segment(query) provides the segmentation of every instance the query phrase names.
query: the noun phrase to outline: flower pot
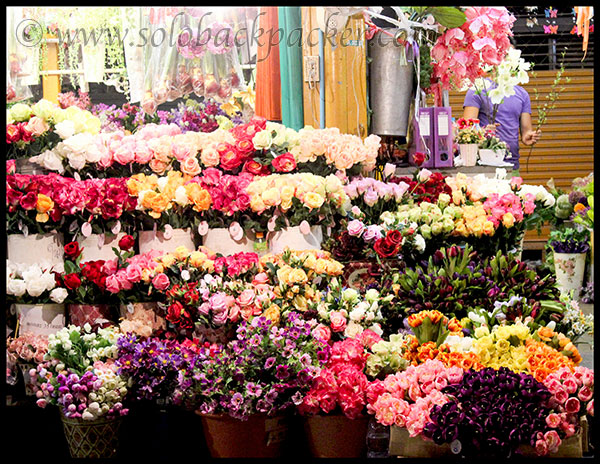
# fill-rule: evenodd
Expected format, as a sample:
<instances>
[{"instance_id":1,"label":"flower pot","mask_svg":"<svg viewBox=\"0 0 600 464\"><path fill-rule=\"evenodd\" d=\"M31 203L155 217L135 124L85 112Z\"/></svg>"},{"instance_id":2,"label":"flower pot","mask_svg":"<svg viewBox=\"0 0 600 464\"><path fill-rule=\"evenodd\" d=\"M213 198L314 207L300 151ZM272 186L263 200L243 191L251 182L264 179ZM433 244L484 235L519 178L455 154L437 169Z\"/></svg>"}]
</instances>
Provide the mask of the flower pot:
<instances>
[{"instance_id":1,"label":"flower pot","mask_svg":"<svg viewBox=\"0 0 600 464\"><path fill-rule=\"evenodd\" d=\"M315 249L320 250L323 239L322 226L312 226L309 233L305 235L301 231L299 226L294 227L290 227L273 233L269 240L269 248L271 253L277 254L281 253L288 247L293 250L301 251Z\"/></svg>"},{"instance_id":2,"label":"flower pot","mask_svg":"<svg viewBox=\"0 0 600 464\"><path fill-rule=\"evenodd\" d=\"M87 322L94 328L101 327L105 327L112 324L113 320L112 313L110 306L105 304L95 304L91 305L87 304L69 304L67 308L68 309L69 323L78 326L84 326Z\"/></svg>"},{"instance_id":3,"label":"flower pot","mask_svg":"<svg viewBox=\"0 0 600 464\"><path fill-rule=\"evenodd\" d=\"M460 152L460 156L463 161L464 166L475 166L477 162L478 156L478 144L459 144Z\"/></svg>"},{"instance_id":4,"label":"flower pot","mask_svg":"<svg viewBox=\"0 0 600 464\"><path fill-rule=\"evenodd\" d=\"M30 332L37 335L46 335L53 334L65 327L65 308L64 304L15 304L19 326L19 333L23 333Z\"/></svg>"},{"instance_id":5,"label":"flower pot","mask_svg":"<svg viewBox=\"0 0 600 464\"><path fill-rule=\"evenodd\" d=\"M31 264L43 264L53 265L55 270L61 273L64 269L64 238L62 233L54 232L46 234L31 234L26 236L21 234L12 234L8 235L7 246L7 259L14 263Z\"/></svg>"},{"instance_id":6,"label":"flower pot","mask_svg":"<svg viewBox=\"0 0 600 464\"><path fill-rule=\"evenodd\" d=\"M253 415L244 421L232 418L228 415L221 415L201 414L197 412L201 417L203 430L206 442L212 457L217 458L276 458L282 455L283 445L287 436L288 422L286 417L269 417L262 415Z\"/></svg>"},{"instance_id":7,"label":"flower pot","mask_svg":"<svg viewBox=\"0 0 600 464\"><path fill-rule=\"evenodd\" d=\"M245 233L243 237L239 240L236 240L232 237L227 228L216 228L212 229L209 229L207 233L203 238L203 245L213 252L227 256L242 252L254 252L254 240Z\"/></svg>"},{"instance_id":8,"label":"flower pot","mask_svg":"<svg viewBox=\"0 0 600 464\"><path fill-rule=\"evenodd\" d=\"M69 451L72 458L112 458L116 457L118 450L118 432L122 422L120 417L112 419L102 418L91 421L87 421L80 419L68 418L61 414L61 419L63 426L63 431L69 447Z\"/></svg>"},{"instance_id":9,"label":"flower pot","mask_svg":"<svg viewBox=\"0 0 600 464\"><path fill-rule=\"evenodd\" d=\"M480 149L479 148L478 152L481 163L486 164L499 164L503 162L505 155L505 150Z\"/></svg>"},{"instance_id":10,"label":"flower pot","mask_svg":"<svg viewBox=\"0 0 600 464\"><path fill-rule=\"evenodd\" d=\"M560 290L561 294L566 294L573 290L574 290L574 298L578 298L582 287L584 274L586 253L554 253L554 262L557 281L557 285Z\"/></svg>"},{"instance_id":11,"label":"flower pot","mask_svg":"<svg viewBox=\"0 0 600 464\"><path fill-rule=\"evenodd\" d=\"M157 314L158 308L157 303L153 302L144 302L140 303L129 303L120 305L120 310L121 320L120 327L123 332L128 333L134 333L141 336L149 336L156 331L166 329L166 320Z\"/></svg>"},{"instance_id":12,"label":"flower pot","mask_svg":"<svg viewBox=\"0 0 600 464\"><path fill-rule=\"evenodd\" d=\"M184 246L191 250L195 250L196 246L194 240L193 232L191 228L185 229L173 229L171 233L165 235L165 232L159 231L139 231L139 249L140 255L151 250L155 250L162 251L167 253L172 252L179 246Z\"/></svg>"},{"instance_id":13,"label":"flower pot","mask_svg":"<svg viewBox=\"0 0 600 464\"><path fill-rule=\"evenodd\" d=\"M366 457L367 444L366 439L368 424L368 417L359 418L352 420L341 414L334 415L316 415L303 418L303 424L309 447L312 456L318 458L357 458Z\"/></svg>"},{"instance_id":14,"label":"flower pot","mask_svg":"<svg viewBox=\"0 0 600 464\"><path fill-rule=\"evenodd\" d=\"M77 241L82 249L83 248L81 255L81 262L101 260L106 261L116 259L116 256L112 248L118 248L118 242L126 233L121 232L116 235L92 234L87 237L80 237Z\"/></svg>"},{"instance_id":15,"label":"flower pot","mask_svg":"<svg viewBox=\"0 0 600 464\"><path fill-rule=\"evenodd\" d=\"M18 363L19 367L21 371L23 378L25 390L25 394L28 396L34 396L35 394L33 387L34 387L35 383L31 378L29 374L30 370L36 368L36 365L32 363Z\"/></svg>"},{"instance_id":16,"label":"flower pot","mask_svg":"<svg viewBox=\"0 0 600 464\"><path fill-rule=\"evenodd\" d=\"M438 445L430 441L426 441L421 437L410 437L407 429L402 427L392 426L390 429L390 448L389 452L390 456L397 456L417 458L436 458L450 456L454 455L449 444Z\"/></svg>"}]
</instances>

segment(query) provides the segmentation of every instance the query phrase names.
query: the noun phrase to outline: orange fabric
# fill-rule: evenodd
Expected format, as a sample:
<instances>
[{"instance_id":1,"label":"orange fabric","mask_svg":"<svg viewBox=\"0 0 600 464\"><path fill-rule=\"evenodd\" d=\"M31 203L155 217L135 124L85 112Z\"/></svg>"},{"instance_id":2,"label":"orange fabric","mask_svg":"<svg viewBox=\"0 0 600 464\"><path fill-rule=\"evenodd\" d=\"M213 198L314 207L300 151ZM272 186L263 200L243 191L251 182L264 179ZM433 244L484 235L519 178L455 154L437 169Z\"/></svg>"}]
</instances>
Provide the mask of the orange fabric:
<instances>
[{"instance_id":1,"label":"orange fabric","mask_svg":"<svg viewBox=\"0 0 600 464\"><path fill-rule=\"evenodd\" d=\"M259 14L259 32L261 29L265 31L258 40L257 53L255 101L255 114L272 121L281 121L281 93L279 45L280 40L278 28L278 7L261 7Z\"/></svg>"},{"instance_id":2,"label":"orange fabric","mask_svg":"<svg viewBox=\"0 0 600 464\"><path fill-rule=\"evenodd\" d=\"M584 56L582 60L586 57L589 38L589 31L590 21L592 14L592 7L576 7L577 19L577 23L576 21L578 35L581 35L583 32L583 42L582 49L584 52Z\"/></svg>"}]
</instances>

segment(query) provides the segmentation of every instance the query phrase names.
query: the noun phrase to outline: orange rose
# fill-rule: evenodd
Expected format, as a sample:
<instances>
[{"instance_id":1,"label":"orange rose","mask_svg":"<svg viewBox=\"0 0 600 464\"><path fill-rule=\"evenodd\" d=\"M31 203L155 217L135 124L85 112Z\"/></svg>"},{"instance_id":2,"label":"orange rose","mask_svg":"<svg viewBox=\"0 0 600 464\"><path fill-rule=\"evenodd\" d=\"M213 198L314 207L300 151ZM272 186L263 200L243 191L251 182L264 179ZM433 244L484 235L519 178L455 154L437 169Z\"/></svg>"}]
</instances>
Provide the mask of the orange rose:
<instances>
[{"instance_id":1,"label":"orange rose","mask_svg":"<svg viewBox=\"0 0 600 464\"><path fill-rule=\"evenodd\" d=\"M198 212L204 211L209 209L211 205L212 201L211 197L207 190L203 189L199 184L194 182L191 182L187 184L186 183L185 187L188 197L194 205L193 209Z\"/></svg>"}]
</instances>

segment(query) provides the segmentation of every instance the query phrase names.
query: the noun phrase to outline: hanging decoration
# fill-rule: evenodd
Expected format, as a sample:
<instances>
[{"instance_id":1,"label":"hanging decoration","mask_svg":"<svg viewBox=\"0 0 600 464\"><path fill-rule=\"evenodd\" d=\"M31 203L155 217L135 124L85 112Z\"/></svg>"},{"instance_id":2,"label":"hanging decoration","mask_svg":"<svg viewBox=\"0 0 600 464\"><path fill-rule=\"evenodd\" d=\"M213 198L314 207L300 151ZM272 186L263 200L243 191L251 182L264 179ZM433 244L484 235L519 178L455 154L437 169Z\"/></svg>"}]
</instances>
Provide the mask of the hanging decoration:
<instances>
[{"instance_id":1,"label":"hanging decoration","mask_svg":"<svg viewBox=\"0 0 600 464\"><path fill-rule=\"evenodd\" d=\"M582 61L585 57L587 53L587 49L589 40L590 26L590 21L593 16L593 7L575 7L577 18L576 28L578 35L583 35L583 39L582 50L584 51L584 55Z\"/></svg>"}]
</instances>

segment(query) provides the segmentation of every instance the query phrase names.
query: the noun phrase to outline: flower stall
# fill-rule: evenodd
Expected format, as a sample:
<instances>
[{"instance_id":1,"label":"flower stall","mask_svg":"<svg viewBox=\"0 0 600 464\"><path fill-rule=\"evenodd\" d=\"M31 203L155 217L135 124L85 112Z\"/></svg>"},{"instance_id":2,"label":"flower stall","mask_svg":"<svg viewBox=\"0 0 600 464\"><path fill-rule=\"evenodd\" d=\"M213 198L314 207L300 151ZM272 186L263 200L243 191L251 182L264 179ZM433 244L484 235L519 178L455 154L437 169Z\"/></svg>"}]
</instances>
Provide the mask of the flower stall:
<instances>
[{"instance_id":1,"label":"flower stall","mask_svg":"<svg viewBox=\"0 0 600 464\"><path fill-rule=\"evenodd\" d=\"M21 423L38 420L51 431L58 458L266 458L361 458L368 457L447 458L580 457L593 455L594 373L587 346L594 332L593 301L593 173L573 180L571 191L529 182L517 172L469 170L477 164L504 167L507 145L495 128L456 116L446 130L458 154L448 170L415 152L410 174L382 156L388 140L368 131L360 135L324 124L295 126L262 117L253 97L262 77L247 83L237 42L230 40L250 19L222 10L204 26L209 35L224 36L220 43L198 43L208 9L152 7L137 19L154 34L171 24L175 40L135 56L124 50L125 70L139 99L120 104L98 100L92 90L62 91L56 100L29 101L7 92L6 244L7 413ZM416 53L419 100L426 92L441 99L445 88L492 83L493 102L498 106L527 75L528 64L509 43L514 17L506 8L395 7L397 35L373 20L384 14L373 9L328 7L319 10L324 24L331 13L362 21L369 38L384 34ZM523 249L525 232L551 227L544 263L528 259ZM43 26L56 35L66 22ZM318 83L314 68L308 68L310 85ZM112 8L96 24L104 24L117 10ZM84 17L74 9L68 14L73 22ZM18 426L8 435L22 443ZM421 125L420 142L430 143ZM122 52L107 48L107 59Z\"/></svg>"}]
</instances>

